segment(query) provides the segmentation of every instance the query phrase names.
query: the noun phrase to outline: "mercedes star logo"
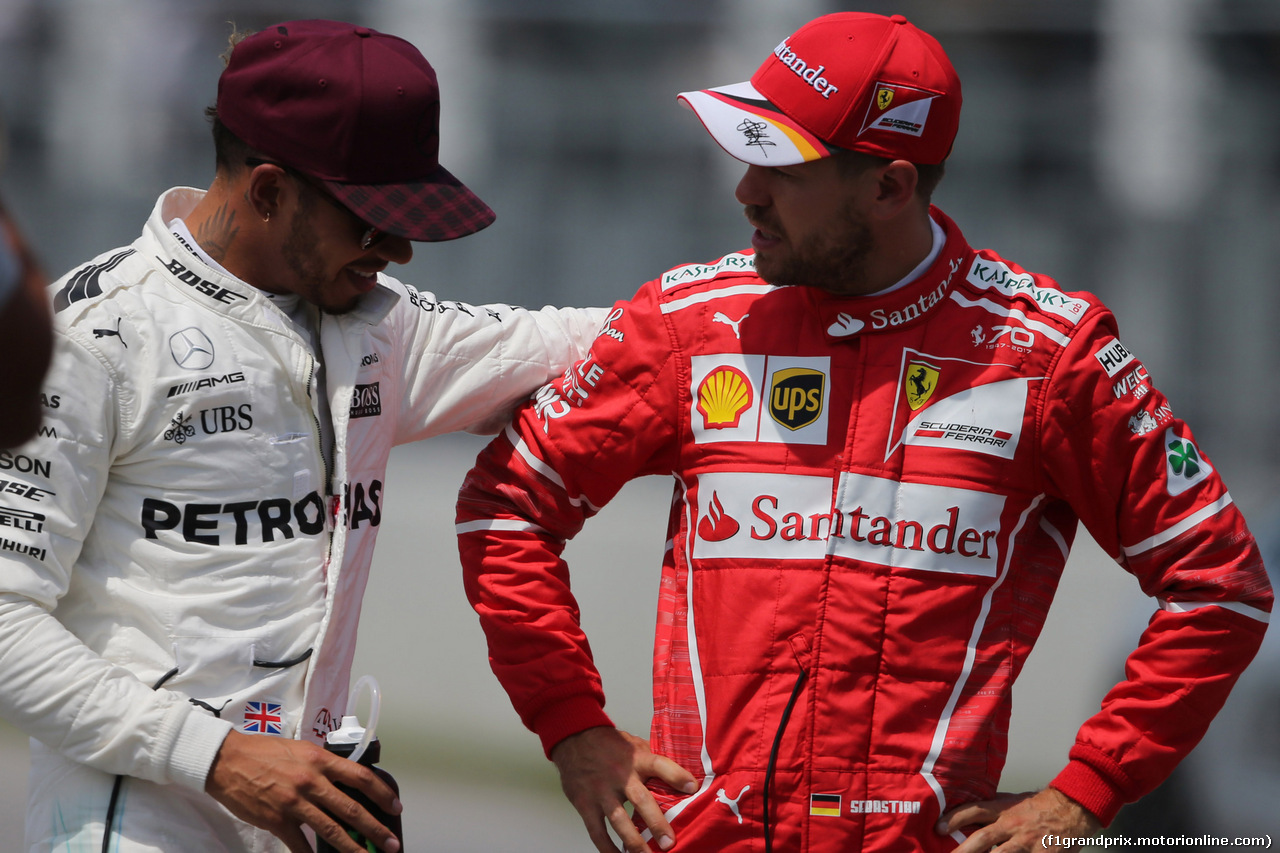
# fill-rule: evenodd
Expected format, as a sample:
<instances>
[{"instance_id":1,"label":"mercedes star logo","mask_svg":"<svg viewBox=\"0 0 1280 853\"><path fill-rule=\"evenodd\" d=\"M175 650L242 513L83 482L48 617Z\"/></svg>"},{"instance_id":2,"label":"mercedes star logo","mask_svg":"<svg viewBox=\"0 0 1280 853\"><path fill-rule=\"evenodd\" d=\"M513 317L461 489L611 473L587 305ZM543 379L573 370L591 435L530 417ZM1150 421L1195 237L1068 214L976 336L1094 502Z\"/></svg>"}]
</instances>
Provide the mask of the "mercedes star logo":
<instances>
[{"instance_id":1,"label":"mercedes star logo","mask_svg":"<svg viewBox=\"0 0 1280 853\"><path fill-rule=\"evenodd\" d=\"M207 336L198 329L191 327L173 334L169 340L171 352L177 365L185 369L194 370L202 370L209 367L214 362L214 346Z\"/></svg>"}]
</instances>

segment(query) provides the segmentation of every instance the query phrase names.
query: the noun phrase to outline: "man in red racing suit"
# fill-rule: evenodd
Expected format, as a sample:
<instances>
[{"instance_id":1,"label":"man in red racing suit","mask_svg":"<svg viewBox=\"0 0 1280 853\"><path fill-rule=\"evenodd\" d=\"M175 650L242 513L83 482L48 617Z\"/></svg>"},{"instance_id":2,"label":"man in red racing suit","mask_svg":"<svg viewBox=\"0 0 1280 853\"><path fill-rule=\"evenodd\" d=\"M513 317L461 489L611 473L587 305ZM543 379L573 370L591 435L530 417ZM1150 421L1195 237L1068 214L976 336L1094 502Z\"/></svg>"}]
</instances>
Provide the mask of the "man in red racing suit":
<instances>
[{"instance_id":1,"label":"man in red racing suit","mask_svg":"<svg viewBox=\"0 0 1280 853\"><path fill-rule=\"evenodd\" d=\"M970 814L937 823L959 805L994 800L1005 756L1011 689L1044 623L1079 522L1159 605L1120 682L1084 726L1049 790L1098 827L1159 783L1198 740L1261 641L1273 598L1253 538L1221 478L1139 361L1121 342L1113 315L1089 293L1069 293L991 252L973 250L950 218L925 204L928 255L896 286L859 296L763 281L751 250L670 270L616 307L588 357L546 388L482 454L459 495L458 530L468 592L488 637L492 667L548 753L586 731L612 726L561 554L564 542L634 476L672 474L675 490L660 588L654 663L652 750L684 768L649 783L663 822L648 821L656 848L705 851L951 851L967 838L984 851L1016 834L976 835L996 817ZM757 231L761 265L780 251Z\"/></svg>"}]
</instances>

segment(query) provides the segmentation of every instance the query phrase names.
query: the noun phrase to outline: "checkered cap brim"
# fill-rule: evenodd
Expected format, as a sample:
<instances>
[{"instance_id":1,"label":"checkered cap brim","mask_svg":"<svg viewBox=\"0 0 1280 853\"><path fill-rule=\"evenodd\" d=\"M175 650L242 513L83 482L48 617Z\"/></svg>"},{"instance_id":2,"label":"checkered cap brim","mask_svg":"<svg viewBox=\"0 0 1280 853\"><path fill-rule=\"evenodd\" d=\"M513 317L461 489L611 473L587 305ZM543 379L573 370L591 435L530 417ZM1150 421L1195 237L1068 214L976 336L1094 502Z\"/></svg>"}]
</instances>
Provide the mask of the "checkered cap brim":
<instances>
[{"instance_id":1,"label":"checkered cap brim","mask_svg":"<svg viewBox=\"0 0 1280 853\"><path fill-rule=\"evenodd\" d=\"M496 215L488 206L443 167L437 167L436 172L423 181L380 185L360 185L323 181L329 190L366 224L412 241L439 242L450 240L480 231L494 221Z\"/></svg>"}]
</instances>

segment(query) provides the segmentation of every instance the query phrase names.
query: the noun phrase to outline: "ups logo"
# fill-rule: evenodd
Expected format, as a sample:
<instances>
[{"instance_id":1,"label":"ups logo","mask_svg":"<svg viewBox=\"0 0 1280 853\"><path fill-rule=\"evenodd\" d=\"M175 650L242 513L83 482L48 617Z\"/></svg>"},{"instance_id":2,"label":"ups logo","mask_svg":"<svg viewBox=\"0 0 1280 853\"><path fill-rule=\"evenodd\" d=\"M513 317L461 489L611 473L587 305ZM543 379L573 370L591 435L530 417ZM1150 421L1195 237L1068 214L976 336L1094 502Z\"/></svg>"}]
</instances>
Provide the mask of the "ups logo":
<instances>
[{"instance_id":1,"label":"ups logo","mask_svg":"<svg viewBox=\"0 0 1280 853\"><path fill-rule=\"evenodd\" d=\"M825 374L820 371L808 368L796 367L775 372L772 377L769 404L770 415L776 422L790 430L798 430L813 423L821 416L824 406Z\"/></svg>"}]
</instances>

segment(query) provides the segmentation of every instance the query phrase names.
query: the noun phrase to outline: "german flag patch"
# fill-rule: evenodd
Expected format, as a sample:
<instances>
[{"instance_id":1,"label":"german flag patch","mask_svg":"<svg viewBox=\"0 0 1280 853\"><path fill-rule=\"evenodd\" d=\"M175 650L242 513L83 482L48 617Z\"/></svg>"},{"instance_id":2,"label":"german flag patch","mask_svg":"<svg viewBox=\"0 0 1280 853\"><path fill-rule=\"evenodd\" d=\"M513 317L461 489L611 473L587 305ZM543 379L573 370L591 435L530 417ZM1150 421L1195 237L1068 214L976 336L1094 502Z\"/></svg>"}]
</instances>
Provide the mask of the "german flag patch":
<instances>
[{"instance_id":1,"label":"german flag patch","mask_svg":"<svg viewBox=\"0 0 1280 853\"><path fill-rule=\"evenodd\" d=\"M841 794L812 793L810 797L810 815L839 817L841 813Z\"/></svg>"}]
</instances>

